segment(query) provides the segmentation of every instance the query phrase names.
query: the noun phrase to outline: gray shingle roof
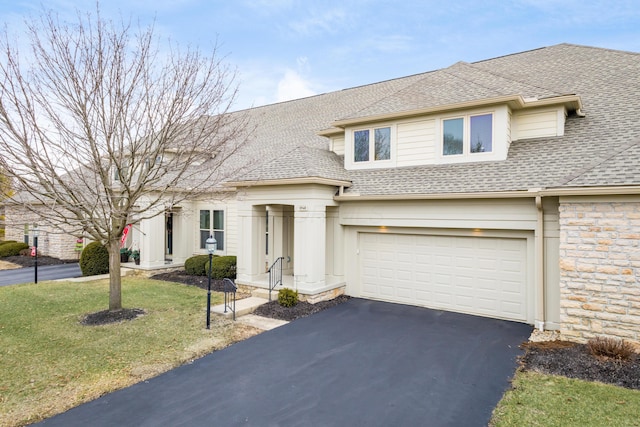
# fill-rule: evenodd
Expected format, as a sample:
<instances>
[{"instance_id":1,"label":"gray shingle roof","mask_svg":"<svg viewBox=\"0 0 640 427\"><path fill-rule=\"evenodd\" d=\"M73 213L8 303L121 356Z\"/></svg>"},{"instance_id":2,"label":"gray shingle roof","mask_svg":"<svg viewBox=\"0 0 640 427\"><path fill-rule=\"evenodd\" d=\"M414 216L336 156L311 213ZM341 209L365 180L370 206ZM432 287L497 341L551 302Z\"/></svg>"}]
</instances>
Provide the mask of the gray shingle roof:
<instances>
[{"instance_id":1,"label":"gray shingle roof","mask_svg":"<svg viewBox=\"0 0 640 427\"><path fill-rule=\"evenodd\" d=\"M473 63L457 63L445 69L284 103L247 110L256 128L255 136L235 157L250 164L236 180L297 178L312 176L353 181L347 193L366 195L419 194L508 191L538 188L613 185L640 185L640 77L640 54L565 44L553 46ZM382 114L514 94L541 98L575 93L581 97L586 117L567 117L564 136L517 141L511 144L507 160L493 162L435 165L388 169L345 171L340 157L328 152L328 140L315 133L331 126L334 120Z\"/></svg>"}]
</instances>

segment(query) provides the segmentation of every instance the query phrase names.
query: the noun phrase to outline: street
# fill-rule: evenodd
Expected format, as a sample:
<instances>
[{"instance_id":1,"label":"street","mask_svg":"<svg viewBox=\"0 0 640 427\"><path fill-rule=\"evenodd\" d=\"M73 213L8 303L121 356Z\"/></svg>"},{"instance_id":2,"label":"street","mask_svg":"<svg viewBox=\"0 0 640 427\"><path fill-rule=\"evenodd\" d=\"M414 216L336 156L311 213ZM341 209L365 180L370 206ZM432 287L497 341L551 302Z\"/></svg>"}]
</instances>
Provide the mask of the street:
<instances>
[{"instance_id":1,"label":"street","mask_svg":"<svg viewBox=\"0 0 640 427\"><path fill-rule=\"evenodd\" d=\"M67 278L78 277L82 275L78 262L77 263L65 264L45 266L38 266L38 281L61 279ZM34 267L19 268L21 269L4 270L0 271L0 286L34 282Z\"/></svg>"}]
</instances>

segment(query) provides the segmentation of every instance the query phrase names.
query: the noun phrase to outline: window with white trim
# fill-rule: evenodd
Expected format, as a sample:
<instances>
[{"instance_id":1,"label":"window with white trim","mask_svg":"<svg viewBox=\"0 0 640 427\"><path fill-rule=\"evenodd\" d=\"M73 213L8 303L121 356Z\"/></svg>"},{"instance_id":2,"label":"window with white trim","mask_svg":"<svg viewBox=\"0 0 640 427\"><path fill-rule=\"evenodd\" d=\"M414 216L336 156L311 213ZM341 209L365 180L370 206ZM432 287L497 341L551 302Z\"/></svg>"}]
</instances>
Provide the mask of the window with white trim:
<instances>
[{"instance_id":1,"label":"window with white trim","mask_svg":"<svg viewBox=\"0 0 640 427\"><path fill-rule=\"evenodd\" d=\"M360 129L353 132L354 139L353 140L354 155L353 159L355 163L377 161L391 160L391 127L381 127L379 128Z\"/></svg>"},{"instance_id":2,"label":"window with white trim","mask_svg":"<svg viewBox=\"0 0 640 427\"><path fill-rule=\"evenodd\" d=\"M199 226L200 236L200 249L206 249L206 241L211 234L217 242L217 250L224 250L225 246L224 233L225 235L224 210L200 210L200 222Z\"/></svg>"},{"instance_id":3,"label":"window with white trim","mask_svg":"<svg viewBox=\"0 0 640 427\"><path fill-rule=\"evenodd\" d=\"M493 150L493 114L489 114L469 115L442 120L442 155L446 156L470 154L483 153L491 153Z\"/></svg>"}]
</instances>

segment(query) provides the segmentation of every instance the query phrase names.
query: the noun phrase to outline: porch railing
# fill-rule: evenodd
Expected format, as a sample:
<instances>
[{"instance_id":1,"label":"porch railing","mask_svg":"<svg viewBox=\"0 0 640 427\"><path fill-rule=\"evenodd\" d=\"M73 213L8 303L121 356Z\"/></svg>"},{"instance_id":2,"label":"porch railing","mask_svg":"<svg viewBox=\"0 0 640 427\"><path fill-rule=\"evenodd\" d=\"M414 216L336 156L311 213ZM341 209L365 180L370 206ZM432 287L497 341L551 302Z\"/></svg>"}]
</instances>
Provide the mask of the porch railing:
<instances>
[{"instance_id":1,"label":"porch railing","mask_svg":"<svg viewBox=\"0 0 640 427\"><path fill-rule=\"evenodd\" d=\"M228 278L223 278L224 298L224 313L227 313L228 308L233 314L233 320L235 320L236 306L236 295L237 287L232 280Z\"/></svg>"},{"instance_id":2,"label":"porch railing","mask_svg":"<svg viewBox=\"0 0 640 427\"><path fill-rule=\"evenodd\" d=\"M273 289L277 286L282 284L282 269L284 257L278 257L274 262L268 270L269 278L269 301L271 301L271 293Z\"/></svg>"}]
</instances>

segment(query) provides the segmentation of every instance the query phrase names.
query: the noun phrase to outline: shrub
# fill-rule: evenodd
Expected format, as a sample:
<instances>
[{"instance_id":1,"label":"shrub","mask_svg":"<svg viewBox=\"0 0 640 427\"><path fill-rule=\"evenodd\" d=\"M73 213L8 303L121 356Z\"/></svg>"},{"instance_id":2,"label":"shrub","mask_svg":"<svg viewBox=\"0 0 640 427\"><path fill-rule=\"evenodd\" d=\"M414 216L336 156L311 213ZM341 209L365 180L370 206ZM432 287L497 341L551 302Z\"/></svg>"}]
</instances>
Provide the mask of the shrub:
<instances>
[{"instance_id":1,"label":"shrub","mask_svg":"<svg viewBox=\"0 0 640 427\"><path fill-rule=\"evenodd\" d=\"M2 246L6 244L14 243L18 243L14 240L9 240L5 241L0 241L0 246Z\"/></svg>"},{"instance_id":2,"label":"shrub","mask_svg":"<svg viewBox=\"0 0 640 427\"><path fill-rule=\"evenodd\" d=\"M220 280L225 278L236 279L236 264L237 260L236 256L221 256L219 257L214 257L212 261L211 273L212 279L218 279ZM207 275L209 270L209 264L208 259L204 267L205 269L205 275Z\"/></svg>"},{"instance_id":3,"label":"shrub","mask_svg":"<svg viewBox=\"0 0 640 427\"><path fill-rule=\"evenodd\" d=\"M24 248L26 249L22 249L19 254L21 256L31 256L31 249L29 248Z\"/></svg>"},{"instance_id":4,"label":"shrub","mask_svg":"<svg viewBox=\"0 0 640 427\"><path fill-rule=\"evenodd\" d=\"M25 243L11 242L0 245L0 257L16 256L20 255L20 251L29 248L29 245Z\"/></svg>"},{"instance_id":5,"label":"shrub","mask_svg":"<svg viewBox=\"0 0 640 427\"><path fill-rule=\"evenodd\" d=\"M629 360L634 353L634 349L633 345L623 340L611 337L597 337L589 340L587 344L588 349L594 356L622 360Z\"/></svg>"},{"instance_id":6,"label":"shrub","mask_svg":"<svg viewBox=\"0 0 640 427\"><path fill-rule=\"evenodd\" d=\"M94 275L105 274L109 272L109 254L107 248L99 242L92 242L85 247L81 254L79 263L83 276L90 276Z\"/></svg>"},{"instance_id":7,"label":"shrub","mask_svg":"<svg viewBox=\"0 0 640 427\"><path fill-rule=\"evenodd\" d=\"M207 276L207 271L205 268L205 264L208 264L209 255L197 255L187 259L184 265L186 273L190 275L203 276Z\"/></svg>"},{"instance_id":8,"label":"shrub","mask_svg":"<svg viewBox=\"0 0 640 427\"><path fill-rule=\"evenodd\" d=\"M291 307L295 306L298 302L298 292L288 288L285 288L278 291L278 302L281 306L286 307Z\"/></svg>"}]
</instances>

